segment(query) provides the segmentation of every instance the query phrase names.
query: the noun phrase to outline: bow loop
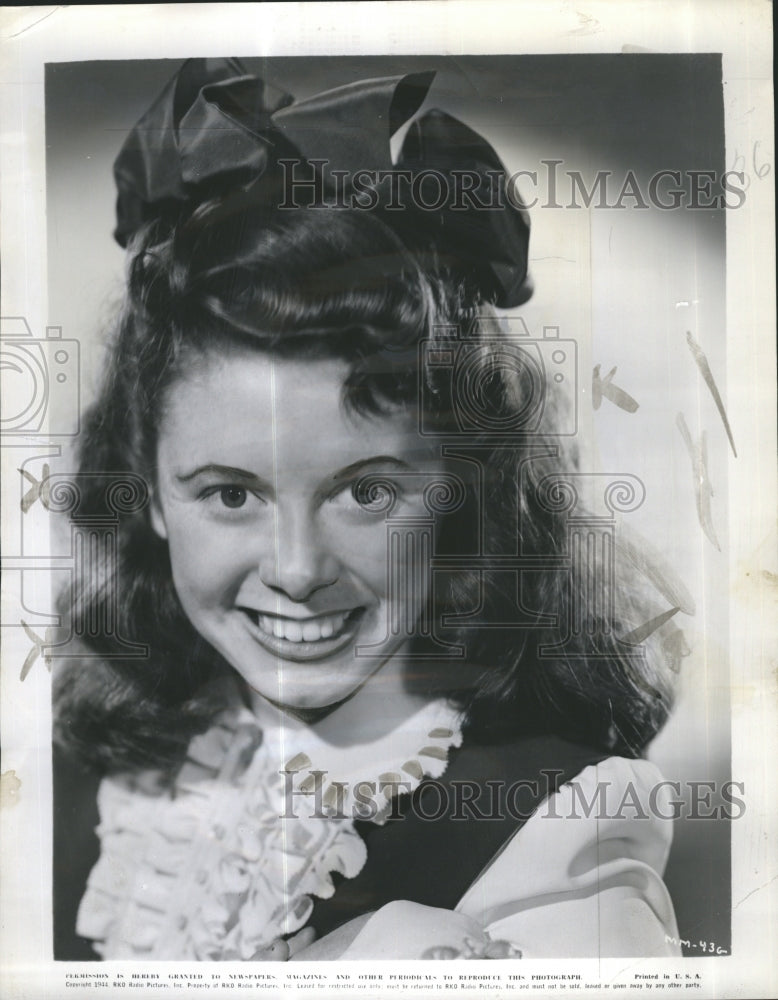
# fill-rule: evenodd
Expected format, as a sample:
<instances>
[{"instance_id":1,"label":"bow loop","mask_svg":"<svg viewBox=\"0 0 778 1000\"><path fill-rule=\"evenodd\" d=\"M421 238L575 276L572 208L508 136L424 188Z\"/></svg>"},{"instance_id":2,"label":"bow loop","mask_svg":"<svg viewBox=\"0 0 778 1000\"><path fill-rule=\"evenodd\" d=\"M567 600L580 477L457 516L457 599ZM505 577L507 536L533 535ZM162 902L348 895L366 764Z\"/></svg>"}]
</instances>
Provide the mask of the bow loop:
<instances>
[{"instance_id":1,"label":"bow loop","mask_svg":"<svg viewBox=\"0 0 778 1000\"><path fill-rule=\"evenodd\" d=\"M330 170L345 170L351 175L361 170L391 170L390 137L420 108L432 81L434 73L420 73L403 76L365 80L345 85L302 100L274 115L273 122L294 144L306 159L325 160Z\"/></svg>"},{"instance_id":2,"label":"bow loop","mask_svg":"<svg viewBox=\"0 0 778 1000\"><path fill-rule=\"evenodd\" d=\"M494 149L480 135L443 111L433 110L414 120L432 84L433 72L358 81L300 100L247 73L237 60L188 60L129 134L113 168L118 190L116 239L123 247L140 227L154 218L173 223L183 208L249 185L253 197L272 211L284 203L283 160L299 160L318 176L320 196L308 198L306 205L325 205L337 186L351 198L351 208L377 211L414 252L434 252L435 259L501 306L510 307L526 299L529 220L521 205L510 200L505 168ZM396 163L391 160L390 138L407 122L411 122ZM395 172L408 182L400 212L392 179ZM367 188L353 184L356 175L371 175L372 199L358 200Z\"/></svg>"},{"instance_id":3,"label":"bow loop","mask_svg":"<svg viewBox=\"0 0 778 1000\"><path fill-rule=\"evenodd\" d=\"M182 182L190 188L220 180L225 187L230 182L247 182L264 173L272 160L274 144L273 113L291 103L292 97L254 77L243 76L202 87L191 107L182 118L178 130Z\"/></svg>"},{"instance_id":4,"label":"bow loop","mask_svg":"<svg viewBox=\"0 0 778 1000\"><path fill-rule=\"evenodd\" d=\"M114 164L114 175L118 193L116 210L117 222L114 236L121 246L126 247L131 237L142 225L157 218L174 218L181 205L189 199L187 184L201 169L190 164L187 181L184 176L181 145L181 124L211 85L246 75L244 69L236 59L188 59L129 133ZM185 126L184 136L191 140L194 136Z\"/></svg>"},{"instance_id":5,"label":"bow loop","mask_svg":"<svg viewBox=\"0 0 778 1000\"><path fill-rule=\"evenodd\" d=\"M432 109L410 125L396 167L410 170L416 179L417 199L429 207L425 219L408 219L417 231L416 239L433 243L440 248L442 258L455 270L463 270L462 263L467 262L467 269L477 274L481 290L505 307L519 304L528 297L527 273L528 269L529 221L527 213L508 188L507 171L495 150L477 133L457 119L438 109Z\"/></svg>"}]
</instances>

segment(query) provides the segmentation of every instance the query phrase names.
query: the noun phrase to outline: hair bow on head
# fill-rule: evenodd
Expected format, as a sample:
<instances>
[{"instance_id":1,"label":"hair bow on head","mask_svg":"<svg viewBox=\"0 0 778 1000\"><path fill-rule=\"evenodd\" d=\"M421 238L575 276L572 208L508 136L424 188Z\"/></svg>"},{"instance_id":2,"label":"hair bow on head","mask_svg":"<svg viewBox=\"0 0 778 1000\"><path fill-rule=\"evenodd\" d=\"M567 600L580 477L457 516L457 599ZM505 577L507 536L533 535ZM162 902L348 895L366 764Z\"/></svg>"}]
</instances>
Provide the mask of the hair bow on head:
<instances>
[{"instance_id":1,"label":"hair bow on head","mask_svg":"<svg viewBox=\"0 0 778 1000\"><path fill-rule=\"evenodd\" d=\"M435 252L436 259L502 308L518 305L530 295L527 274L529 224L526 212L508 196L506 170L494 149L484 138L441 110L430 110L411 122L396 160L391 157L390 140L417 113L427 95L435 72L359 81L299 100L246 72L238 60L189 59L130 132L113 166L118 191L116 239L124 247L140 226L156 218L174 220L185 206L244 187L271 209L284 203L290 168L318 177L323 194L332 194L335 182L356 207L376 211L416 253ZM366 172L378 178L366 203L364 181ZM396 208L397 190L391 179L404 181L402 208ZM361 187L351 187L358 174Z\"/></svg>"}]
</instances>

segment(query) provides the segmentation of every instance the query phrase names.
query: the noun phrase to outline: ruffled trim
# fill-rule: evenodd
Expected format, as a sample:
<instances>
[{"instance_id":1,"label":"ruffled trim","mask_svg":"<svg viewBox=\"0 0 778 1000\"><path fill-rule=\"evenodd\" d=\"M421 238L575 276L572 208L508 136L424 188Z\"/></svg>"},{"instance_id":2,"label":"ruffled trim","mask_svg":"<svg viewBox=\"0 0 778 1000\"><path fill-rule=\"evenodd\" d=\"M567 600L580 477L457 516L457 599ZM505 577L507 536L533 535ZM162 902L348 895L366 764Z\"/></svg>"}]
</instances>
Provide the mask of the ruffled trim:
<instances>
[{"instance_id":1,"label":"ruffled trim","mask_svg":"<svg viewBox=\"0 0 778 1000\"><path fill-rule=\"evenodd\" d=\"M439 778L446 771L450 748L461 746L462 738L460 729L452 722L450 710L441 704L434 707L443 720L430 719L421 743L408 755L403 754L397 764L367 777L355 775L353 768L345 768L343 772L334 774L324 770L305 753L297 753L284 764L284 772L292 777L292 792L309 797L313 808L330 816L341 816L367 820L383 825L391 812L392 800L399 795L412 793L425 778Z\"/></svg>"},{"instance_id":2,"label":"ruffled trim","mask_svg":"<svg viewBox=\"0 0 778 1000\"><path fill-rule=\"evenodd\" d=\"M366 846L352 826L355 818L384 822L393 796L416 789L425 776L438 778L446 768L449 747L462 743L451 710L437 703L419 712L423 738L415 752L405 753L379 774L359 775L359 760L341 759L337 773L316 765L307 754L294 754L282 769L252 714L242 706L228 710L209 731L193 740L172 792L160 786L154 775L103 780L99 793L101 856L91 875L78 915L77 932L95 942L95 949L105 958L248 960L282 936L301 929L309 919L314 897L327 898L334 893L333 873L353 879L366 863ZM377 801L372 815L365 815L355 794L358 784L373 784ZM312 803L323 808L304 808L310 794ZM317 787L315 772L327 774Z\"/></svg>"}]
</instances>

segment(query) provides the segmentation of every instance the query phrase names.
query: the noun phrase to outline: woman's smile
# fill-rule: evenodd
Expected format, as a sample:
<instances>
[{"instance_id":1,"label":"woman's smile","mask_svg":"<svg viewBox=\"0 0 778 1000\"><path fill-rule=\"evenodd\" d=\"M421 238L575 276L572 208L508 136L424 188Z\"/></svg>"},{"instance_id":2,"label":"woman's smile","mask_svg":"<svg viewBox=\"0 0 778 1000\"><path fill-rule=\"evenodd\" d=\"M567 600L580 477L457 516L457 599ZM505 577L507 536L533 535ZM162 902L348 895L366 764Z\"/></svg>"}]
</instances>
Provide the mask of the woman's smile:
<instances>
[{"instance_id":1,"label":"woman's smile","mask_svg":"<svg viewBox=\"0 0 778 1000\"><path fill-rule=\"evenodd\" d=\"M242 610L248 619L257 641L268 651L280 657L296 661L326 659L353 641L364 615L364 608L304 618L289 618L243 608Z\"/></svg>"},{"instance_id":2,"label":"woman's smile","mask_svg":"<svg viewBox=\"0 0 778 1000\"><path fill-rule=\"evenodd\" d=\"M193 375L174 382L169 390L158 443L158 482L152 517L156 532L168 541L173 579L182 607L199 633L234 667L252 689L272 702L294 709L325 708L346 699L406 645L428 600L429 568L414 563L419 548L412 538L391 550L386 516L391 512L393 529L413 534L428 529L432 518L424 502L425 489L443 467L435 441L419 436L415 414L406 410L368 418L345 411L341 393L348 369L343 361L286 361L256 351L237 349L223 357L206 356ZM380 484L364 490L365 475Z\"/></svg>"}]
</instances>

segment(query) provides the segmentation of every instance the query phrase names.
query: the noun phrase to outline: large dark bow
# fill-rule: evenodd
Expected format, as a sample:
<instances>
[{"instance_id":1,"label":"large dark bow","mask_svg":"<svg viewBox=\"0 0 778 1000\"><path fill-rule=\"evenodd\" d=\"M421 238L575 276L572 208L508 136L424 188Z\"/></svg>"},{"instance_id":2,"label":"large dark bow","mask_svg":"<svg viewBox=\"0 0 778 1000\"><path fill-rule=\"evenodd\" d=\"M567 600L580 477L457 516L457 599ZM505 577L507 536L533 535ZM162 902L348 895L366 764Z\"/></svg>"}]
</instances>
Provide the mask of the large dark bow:
<instances>
[{"instance_id":1,"label":"large dark bow","mask_svg":"<svg viewBox=\"0 0 778 1000\"><path fill-rule=\"evenodd\" d=\"M308 204L348 203L378 213L416 253L434 252L436 260L504 309L528 298L527 265L529 226L526 212L509 197L506 169L487 140L441 110L431 110L411 122L396 160L391 159L390 138L419 111L435 74L431 72L355 82L299 101L247 72L237 60L188 60L129 134L113 166L118 190L116 240L124 247L140 226L153 219L175 219L183 207L247 186L270 208L286 204L301 194ZM319 197L309 194L316 187L306 181L317 176Z\"/></svg>"}]
</instances>

